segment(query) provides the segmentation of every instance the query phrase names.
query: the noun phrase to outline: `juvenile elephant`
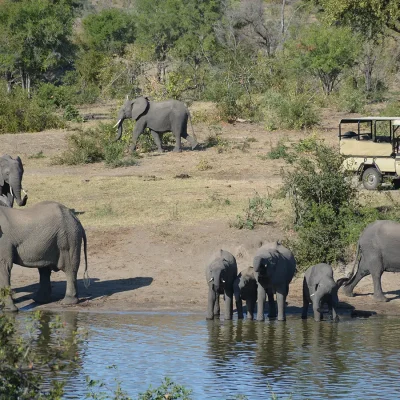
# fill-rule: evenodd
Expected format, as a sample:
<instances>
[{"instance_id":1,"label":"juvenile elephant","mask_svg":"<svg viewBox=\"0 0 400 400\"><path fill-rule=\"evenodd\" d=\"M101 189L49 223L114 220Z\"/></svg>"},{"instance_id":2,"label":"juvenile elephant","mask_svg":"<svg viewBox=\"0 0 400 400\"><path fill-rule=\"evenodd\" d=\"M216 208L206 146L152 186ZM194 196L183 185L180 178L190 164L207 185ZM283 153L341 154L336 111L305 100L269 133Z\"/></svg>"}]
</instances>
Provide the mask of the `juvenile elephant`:
<instances>
[{"instance_id":1,"label":"juvenile elephant","mask_svg":"<svg viewBox=\"0 0 400 400\"><path fill-rule=\"evenodd\" d=\"M345 278L340 278L335 282L333 275L333 270L331 266L324 263L320 263L307 269L304 276L303 285L303 301L302 318L306 319L310 302L313 307L315 321L319 323L322 318L321 306L327 302L329 310L334 321L339 321L336 310L339 301L337 293L339 288L349 279Z\"/></svg>"},{"instance_id":2,"label":"juvenile elephant","mask_svg":"<svg viewBox=\"0 0 400 400\"><path fill-rule=\"evenodd\" d=\"M22 187L22 180L24 171L23 167L22 162L19 156L14 159L8 155L3 155L0 159L0 196L3 196L7 197L7 202L4 198L1 202L10 207L13 207L14 198L19 206L25 206L28 198L26 193ZM21 191L25 194L23 199L21 197Z\"/></svg>"},{"instance_id":3,"label":"juvenile elephant","mask_svg":"<svg viewBox=\"0 0 400 400\"><path fill-rule=\"evenodd\" d=\"M242 300L246 300L247 316L248 320L253 320L254 311L257 298L257 281L254 274L254 268L250 266L239 273L237 277L234 282L234 293L235 297L238 316L238 319L243 319L243 311Z\"/></svg>"},{"instance_id":4,"label":"juvenile elephant","mask_svg":"<svg viewBox=\"0 0 400 400\"><path fill-rule=\"evenodd\" d=\"M0 207L0 225L1 229L0 240L0 289L10 287L10 277L13 263L30 268L38 268L40 276L40 288L33 300L42 303L50 302L51 289L50 276L52 271L64 270L67 280L65 297L60 304L69 305L78 303L77 292L77 274L80 262L82 239L84 244L85 274L87 278L87 246L85 230L71 210L56 202L45 201L37 204L27 209L17 209L5 207ZM18 311L10 294L4 300L5 309L11 311Z\"/></svg>"},{"instance_id":5,"label":"juvenile elephant","mask_svg":"<svg viewBox=\"0 0 400 400\"><path fill-rule=\"evenodd\" d=\"M279 321L284 321L286 318L285 312L286 300L289 290L289 285L296 271L296 262L292 252L285 247L279 242L265 243L257 250L253 262L254 274L257 281L258 302L257 313L257 321L264 321L264 307L267 293L268 297L269 309L269 318L276 318L276 308L274 298L274 293L276 293L278 312L277 316Z\"/></svg>"},{"instance_id":6,"label":"juvenile elephant","mask_svg":"<svg viewBox=\"0 0 400 400\"><path fill-rule=\"evenodd\" d=\"M152 136L157 146L159 152L162 152L161 137L164 132L173 132L176 141L174 151L181 152L181 137L188 140L193 150L197 145L195 138L188 135L187 130L187 123L190 116L189 112L184 103L176 100L170 100L159 102L154 102L150 101L145 97L140 97L133 100L126 99L119 111L117 124L118 130L116 140L120 140L122 133L122 126L124 119L129 118L136 121L132 136L132 142L131 151L135 150L138 137L148 127Z\"/></svg>"},{"instance_id":7,"label":"juvenile elephant","mask_svg":"<svg viewBox=\"0 0 400 400\"><path fill-rule=\"evenodd\" d=\"M233 285L237 275L237 265L235 257L229 252L224 250L220 250L214 254L206 268L206 277L209 289L208 298L208 303L207 320L211 320L220 315L220 311L219 298L220 294L224 294L225 304L225 312L224 316L226 320L231 320L233 313Z\"/></svg>"},{"instance_id":8,"label":"juvenile elephant","mask_svg":"<svg viewBox=\"0 0 400 400\"><path fill-rule=\"evenodd\" d=\"M351 274L348 281L344 284L343 289L344 294L350 297L354 296L353 291L354 288L362 278L370 274L372 275L374 290L374 298L378 301L389 301L383 294L381 283L381 276L384 271L393 272L400 272L400 224L396 222L388 220L377 220L367 226L361 234L358 242L355 263Z\"/></svg>"}]
</instances>

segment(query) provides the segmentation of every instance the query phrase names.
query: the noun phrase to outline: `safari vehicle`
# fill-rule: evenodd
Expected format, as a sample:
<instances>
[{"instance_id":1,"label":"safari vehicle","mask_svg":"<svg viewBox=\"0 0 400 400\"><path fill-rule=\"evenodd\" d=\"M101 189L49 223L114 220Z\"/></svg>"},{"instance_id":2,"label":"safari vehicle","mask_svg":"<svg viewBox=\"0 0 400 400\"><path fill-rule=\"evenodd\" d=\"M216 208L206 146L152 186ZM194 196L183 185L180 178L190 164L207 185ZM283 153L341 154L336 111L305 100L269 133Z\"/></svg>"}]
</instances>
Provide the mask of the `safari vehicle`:
<instances>
[{"instance_id":1,"label":"safari vehicle","mask_svg":"<svg viewBox=\"0 0 400 400\"><path fill-rule=\"evenodd\" d=\"M342 119L339 124L339 144L340 154L346 157L343 165L345 170L357 173L362 181L365 188L369 190L377 189L382 182L383 177L391 177L394 179L400 179L400 117L364 117L360 118L350 118Z\"/></svg>"}]
</instances>

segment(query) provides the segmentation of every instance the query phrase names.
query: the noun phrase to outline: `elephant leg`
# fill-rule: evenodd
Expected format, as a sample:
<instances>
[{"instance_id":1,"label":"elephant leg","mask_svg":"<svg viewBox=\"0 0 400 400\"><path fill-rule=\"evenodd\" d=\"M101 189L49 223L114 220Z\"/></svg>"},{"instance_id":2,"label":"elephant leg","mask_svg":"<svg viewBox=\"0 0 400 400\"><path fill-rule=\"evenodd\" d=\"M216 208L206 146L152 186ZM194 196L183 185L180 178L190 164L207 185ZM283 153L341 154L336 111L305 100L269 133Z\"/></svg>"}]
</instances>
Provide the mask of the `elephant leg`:
<instances>
[{"instance_id":1,"label":"elephant leg","mask_svg":"<svg viewBox=\"0 0 400 400\"><path fill-rule=\"evenodd\" d=\"M216 293L216 298L214 306L214 317L219 319L220 317L220 294L218 293Z\"/></svg>"},{"instance_id":2,"label":"elephant leg","mask_svg":"<svg viewBox=\"0 0 400 400\"><path fill-rule=\"evenodd\" d=\"M132 137L131 152L133 152L136 150L136 146L139 135L143 132L146 126L138 121L137 121L134 129L132 133Z\"/></svg>"},{"instance_id":3,"label":"elephant leg","mask_svg":"<svg viewBox=\"0 0 400 400\"><path fill-rule=\"evenodd\" d=\"M372 273L373 284L374 288L374 294L373 296L376 301L383 302L387 302L388 300L389 299L384 296L381 284L381 278L383 271L377 271L376 273Z\"/></svg>"},{"instance_id":4,"label":"elephant leg","mask_svg":"<svg viewBox=\"0 0 400 400\"><path fill-rule=\"evenodd\" d=\"M10 311L15 312L19 310L15 305L11 295L11 276L12 262L1 261L0 266L0 295L2 295L2 299L0 296L0 300L2 301L5 311ZM4 293L1 292L4 290Z\"/></svg>"},{"instance_id":5,"label":"elephant leg","mask_svg":"<svg viewBox=\"0 0 400 400\"><path fill-rule=\"evenodd\" d=\"M336 308L333 303L332 299L328 301L328 306L329 312L331 316L333 321L335 322L339 322L339 316L337 315Z\"/></svg>"},{"instance_id":6,"label":"elephant leg","mask_svg":"<svg viewBox=\"0 0 400 400\"><path fill-rule=\"evenodd\" d=\"M63 268L61 262L57 269L64 270L66 277L66 291L64 299L61 302L62 305L72 305L78 303L77 290L77 272L79 268L80 258L80 245L72 251L72 255L65 251L61 256L61 260L65 262L64 263L65 267Z\"/></svg>"},{"instance_id":7,"label":"elephant leg","mask_svg":"<svg viewBox=\"0 0 400 400\"><path fill-rule=\"evenodd\" d=\"M277 314L276 309L276 303L274 297L274 291L271 289L267 289L268 306L269 310L268 311L268 315L269 319L273 319L276 318Z\"/></svg>"},{"instance_id":8,"label":"elephant leg","mask_svg":"<svg viewBox=\"0 0 400 400\"><path fill-rule=\"evenodd\" d=\"M211 289L213 288L209 288L208 297L208 308L206 320L213 320L214 318L214 309L216 301L217 293L216 295L215 291Z\"/></svg>"},{"instance_id":9,"label":"elephant leg","mask_svg":"<svg viewBox=\"0 0 400 400\"><path fill-rule=\"evenodd\" d=\"M248 299L246 300L247 314L247 319L252 320L253 320L254 316L254 312L256 300L256 299L251 298L253 299Z\"/></svg>"},{"instance_id":10,"label":"elephant leg","mask_svg":"<svg viewBox=\"0 0 400 400\"><path fill-rule=\"evenodd\" d=\"M302 314L301 318L303 319L307 319L309 304L309 303L306 297L303 294L303 303Z\"/></svg>"},{"instance_id":11,"label":"elephant leg","mask_svg":"<svg viewBox=\"0 0 400 400\"><path fill-rule=\"evenodd\" d=\"M263 321L265 320L264 313L264 309L266 297L266 291L264 287L259 283L258 282L257 295L257 300L258 304L257 309L257 321Z\"/></svg>"},{"instance_id":12,"label":"elephant leg","mask_svg":"<svg viewBox=\"0 0 400 400\"><path fill-rule=\"evenodd\" d=\"M363 270L361 260L360 263L359 267L353 280L349 285L342 286L342 289L345 296L350 297L354 297L354 295L353 291L355 287L359 282L362 279L371 273L367 270Z\"/></svg>"},{"instance_id":13,"label":"elephant leg","mask_svg":"<svg viewBox=\"0 0 400 400\"><path fill-rule=\"evenodd\" d=\"M285 308L286 310L286 290L282 290L281 288L277 288L276 293L277 302L278 314L278 321L285 321L286 319Z\"/></svg>"},{"instance_id":14,"label":"elephant leg","mask_svg":"<svg viewBox=\"0 0 400 400\"><path fill-rule=\"evenodd\" d=\"M152 136L157 147L158 151L159 152L163 152L162 145L160 137L158 133L152 130L150 130Z\"/></svg>"},{"instance_id":15,"label":"elephant leg","mask_svg":"<svg viewBox=\"0 0 400 400\"><path fill-rule=\"evenodd\" d=\"M43 268L38 268L40 277L40 287L38 291L34 294L33 299L35 302L45 304L45 303L49 303L51 300L51 291L52 293L50 277L51 277L51 271L52 271L50 267L41 267Z\"/></svg>"},{"instance_id":16,"label":"elephant leg","mask_svg":"<svg viewBox=\"0 0 400 400\"><path fill-rule=\"evenodd\" d=\"M240 295L240 291L239 290L235 290L234 293L235 298L236 306L238 317L238 319L243 319L243 308L242 299Z\"/></svg>"},{"instance_id":17,"label":"elephant leg","mask_svg":"<svg viewBox=\"0 0 400 400\"><path fill-rule=\"evenodd\" d=\"M183 132L181 135L181 137L185 139L190 143L192 150L194 150L197 146L198 145L197 141L186 132Z\"/></svg>"},{"instance_id":18,"label":"elephant leg","mask_svg":"<svg viewBox=\"0 0 400 400\"><path fill-rule=\"evenodd\" d=\"M224 316L225 320L232 320L233 314L233 291L228 289L228 291L226 288L225 293L225 312Z\"/></svg>"}]
</instances>

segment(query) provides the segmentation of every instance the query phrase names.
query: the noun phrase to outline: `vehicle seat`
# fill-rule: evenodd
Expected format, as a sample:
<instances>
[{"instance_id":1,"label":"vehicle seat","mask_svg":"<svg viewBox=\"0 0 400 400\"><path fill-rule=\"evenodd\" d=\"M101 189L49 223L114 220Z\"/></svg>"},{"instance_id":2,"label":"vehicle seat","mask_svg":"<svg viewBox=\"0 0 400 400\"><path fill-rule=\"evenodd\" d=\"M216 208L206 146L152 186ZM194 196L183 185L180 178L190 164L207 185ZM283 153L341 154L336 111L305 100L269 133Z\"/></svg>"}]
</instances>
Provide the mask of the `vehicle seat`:
<instances>
[{"instance_id":1,"label":"vehicle seat","mask_svg":"<svg viewBox=\"0 0 400 400\"><path fill-rule=\"evenodd\" d=\"M348 139L352 138L357 137L357 133L356 133L352 131L347 131L349 132L345 132L342 136L342 138L347 139Z\"/></svg>"}]
</instances>

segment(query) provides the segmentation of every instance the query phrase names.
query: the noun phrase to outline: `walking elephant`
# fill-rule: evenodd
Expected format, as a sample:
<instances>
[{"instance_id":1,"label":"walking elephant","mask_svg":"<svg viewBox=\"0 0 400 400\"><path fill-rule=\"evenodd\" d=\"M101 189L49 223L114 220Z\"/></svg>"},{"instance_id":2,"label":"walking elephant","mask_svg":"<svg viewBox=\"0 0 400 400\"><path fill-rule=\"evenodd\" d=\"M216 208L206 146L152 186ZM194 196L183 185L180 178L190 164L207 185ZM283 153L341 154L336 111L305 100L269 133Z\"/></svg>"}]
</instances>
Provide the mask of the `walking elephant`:
<instances>
[{"instance_id":1,"label":"walking elephant","mask_svg":"<svg viewBox=\"0 0 400 400\"><path fill-rule=\"evenodd\" d=\"M28 197L26 193L22 187L22 180L24 171L23 167L22 162L19 156L14 159L8 155L3 155L0 159L0 196L5 196L8 200L2 199L3 204L13 208L14 198L19 206L25 206L27 201ZM21 198L21 192L25 193L24 194L24 198Z\"/></svg>"},{"instance_id":2,"label":"walking elephant","mask_svg":"<svg viewBox=\"0 0 400 400\"><path fill-rule=\"evenodd\" d=\"M265 243L257 250L253 261L254 275L257 282L257 299L258 303L257 310L257 321L264 321L264 307L267 293L268 297L269 309L269 318L276 318L276 308L274 298L274 294L276 293L278 312L277 316L279 321L284 321L286 318L285 312L286 300L289 290L289 285L296 271L296 262L292 252L285 247L279 242Z\"/></svg>"},{"instance_id":3,"label":"walking elephant","mask_svg":"<svg viewBox=\"0 0 400 400\"><path fill-rule=\"evenodd\" d=\"M343 285L343 291L345 295L350 297L354 296L353 290L360 280L367 275L372 275L374 290L374 296L375 300L384 302L389 300L383 294L381 283L381 277L384 271L393 272L400 272L400 223L388 220L377 220L367 226L361 234L357 246L355 264L347 282Z\"/></svg>"},{"instance_id":4,"label":"walking elephant","mask_svg":"<svg viewBox=\"0 0 400 400\"><path fill-rule=\"evenodd\" d=\"M242 300L246 300L247 316L248 320L253 320L254 312L257 299L257 281L254 274L254 268L250 266L239 273L237 277L234 282L234 293L235 297L238 316L238 319L243 319L243 309Z\"/></svg>"},{"instance_id":5,"label":"walking elephant","mask_svg":"<svg viewBox=\"0 0 400 400\"><path fill-rule=\"evenodd\" d=\"M324 263L320 263L307 269L304 276L303 285L303 301L302 318L306 319L310 302L313 306L314 318L316 322L320 322L322 318L322 313L321 309L323 304L327 303L332 318L335 322L339 321L336 309L339 301L337 293L339 288L349 279L345 278L340 278L335 282L333 275L333 270L331 266Z\"/></svg>"},{"instance_id":6,"label":"walking elephant","mask_svg":"<svg viewBox=\"0 0 400 400\"><path fill-rule=\"evenodd\" d=\"M164 132L173 132L176 141L174 151L181 152L181 138L187 139L193 149L197 146L197 142L195 138L188 135L187 130L187 123L190 116L189 112L184 103L176 100L170 100L159 102L154 102L150 101L145 97L139 97L133 100L126 99L119 111L117 124L113 127L118 127L118 131L116 140L120 140L122 133L122 126L124 119L129 118L136 121L132 136L132 142L131 151L135 150L138 137L148 127L160 153L162 152L161 137Z\"/></svg>"},{"instance_id":7,"label":"walking elephant","mask_svg":"<svg viewBox=\"0 0 400 400\"><path fill-rule=\"evenodd\" d=\"M0 225L1 229L0 240L0 289L10 287L10 279L13 263L30 268L38 268L40 276L40 287L34 298L36 302L45 303L50 301L51 291L50 275L52 271L57 271L61 270L65 272L67 281L65 297L60 304L67 305L76 304L78 300L77 293L77 274L80 264L81 248L82 240L84 245L85 271L84 276L87 280L87 246L85 230L71 210L56 202L45 201L26 209L17 209L5 207L0 207ZM17 311L10 293L4 298L4 309L11 311Z\"/></svg>"},{"instance_id":8,"label":"walking elephant","mask_svg":"<svg viewBox=\"0 0 400 400\"><path fill-rule=\"evenodd\" d=\"M224 318L227 320L231 320L233 315L233 285L237 275L237 265L235 257L227 251L223 250L220 250L214 254L206 268L206 277L209 289L208 296L208 303L207 320L211 320L220 316L220 309L219 300L220 294L224 294L225 304L225 309Z\"/></svg>"}]
</instances>

